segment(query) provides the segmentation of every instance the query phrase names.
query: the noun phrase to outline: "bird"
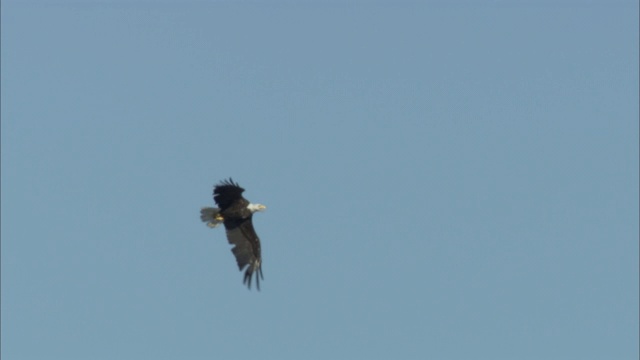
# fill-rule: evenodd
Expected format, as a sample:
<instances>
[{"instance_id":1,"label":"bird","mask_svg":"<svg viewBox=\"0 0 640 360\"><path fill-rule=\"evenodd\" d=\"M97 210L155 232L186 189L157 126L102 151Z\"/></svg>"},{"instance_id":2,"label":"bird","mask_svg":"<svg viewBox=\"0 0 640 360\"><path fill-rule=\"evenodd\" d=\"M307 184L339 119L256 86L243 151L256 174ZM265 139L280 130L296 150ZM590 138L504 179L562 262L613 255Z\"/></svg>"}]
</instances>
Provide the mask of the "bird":
<instances>
[{"instance_id":1,"label":"bird","mask_svg":"<svg viewBox=\"0 0 640 360\"><path fill-rule=\"evenodd\" d=\"M267 206L260 204L253 204L241 195L246 190L241 187L230 178L221 181L214 186L213 197L217 207L201 207L201 219L209 228L214 228L223 223L225 228L227 240L233 246L231 250L235 257L240 271L245 269L243 282L250 290L254 273L257 291L260 291L260 279L263 279L261 249L260 239L256 233L252 221L253 213L264 211Z\"/></svg>"}]
</instances>

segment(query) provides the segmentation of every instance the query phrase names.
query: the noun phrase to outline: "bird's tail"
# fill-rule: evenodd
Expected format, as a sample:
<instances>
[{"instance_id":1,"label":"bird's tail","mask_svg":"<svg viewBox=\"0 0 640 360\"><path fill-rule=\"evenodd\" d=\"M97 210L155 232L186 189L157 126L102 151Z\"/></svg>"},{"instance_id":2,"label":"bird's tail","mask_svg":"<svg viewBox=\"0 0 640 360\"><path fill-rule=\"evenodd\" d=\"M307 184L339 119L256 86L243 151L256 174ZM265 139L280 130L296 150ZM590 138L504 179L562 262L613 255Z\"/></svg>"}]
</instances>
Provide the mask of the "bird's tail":
<instances>
[{"instance_id":1,"label":"bird's tail","mask_svg":"<svg viewBox=\"0 0 640 360\"><path fill-rule=\"evenodd\" d=\"M213 228L217 227L219 224L223 223L223 217L219 214L220 210L219 208L203 207L200 212L201 212L201 220L206 223L207 227Z\"/></svg>"}]
</instances>

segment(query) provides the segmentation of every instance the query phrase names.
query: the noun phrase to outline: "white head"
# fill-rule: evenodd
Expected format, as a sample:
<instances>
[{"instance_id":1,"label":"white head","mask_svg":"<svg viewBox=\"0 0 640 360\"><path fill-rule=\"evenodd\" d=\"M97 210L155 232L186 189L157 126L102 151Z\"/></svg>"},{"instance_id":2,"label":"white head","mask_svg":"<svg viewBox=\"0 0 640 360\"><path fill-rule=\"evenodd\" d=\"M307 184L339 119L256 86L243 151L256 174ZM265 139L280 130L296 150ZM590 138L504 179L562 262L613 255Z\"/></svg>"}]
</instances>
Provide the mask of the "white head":
<instances>
[{"instance_id":1,"label":"white head","mask_svg":"<svg viewBox=\"0 0 640 360\"><path fill-rule=\"evenodd\" d=\"M250 203L247 207L251 212L252 213L254 213L260 211L264 211L266 208L267 207L261 204L254 204Z\"/></svg>"}]
</instances>

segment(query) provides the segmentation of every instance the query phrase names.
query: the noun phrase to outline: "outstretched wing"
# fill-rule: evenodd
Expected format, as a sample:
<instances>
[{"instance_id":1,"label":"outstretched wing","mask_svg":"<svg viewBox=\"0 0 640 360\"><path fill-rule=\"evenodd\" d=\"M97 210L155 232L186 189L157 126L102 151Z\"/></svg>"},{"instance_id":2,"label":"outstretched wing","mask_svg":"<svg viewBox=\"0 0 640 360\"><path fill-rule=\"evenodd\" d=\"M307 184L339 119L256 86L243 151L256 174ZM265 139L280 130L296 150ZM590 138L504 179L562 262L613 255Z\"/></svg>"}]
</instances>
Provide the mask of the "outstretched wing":
<instances>
[{"instance_id":1,"label":"outstretched wing","mask_svg":"<svg viewBox=\"0 0 640 360\"><path fill-rule=\"evenodd\" d=\"M213 196L215 202L222 211L227 209L237 201L241 199L243 203L249 203L242 197L242 193L246 190L241 187L230 178L228 180L224 180L215 186Z\"/></svg>"},{"instance_id":2,"label":"outstretched wing","mask_svg":"<svg viewBox=\"0 0 640 360\"><path fill-rule=\"evenodd\" d=\"M240 271L246 268L243 281L250 289L253 275L256 272L256 287L260 291L260 279L263 279L261 267L261 254L260 241L252 224L252 217L251 216L241 219L225 219L224 224L225 225L227 238L230 244L234 245L232 251L236 259Z\"/></svg>"}]
</instances>

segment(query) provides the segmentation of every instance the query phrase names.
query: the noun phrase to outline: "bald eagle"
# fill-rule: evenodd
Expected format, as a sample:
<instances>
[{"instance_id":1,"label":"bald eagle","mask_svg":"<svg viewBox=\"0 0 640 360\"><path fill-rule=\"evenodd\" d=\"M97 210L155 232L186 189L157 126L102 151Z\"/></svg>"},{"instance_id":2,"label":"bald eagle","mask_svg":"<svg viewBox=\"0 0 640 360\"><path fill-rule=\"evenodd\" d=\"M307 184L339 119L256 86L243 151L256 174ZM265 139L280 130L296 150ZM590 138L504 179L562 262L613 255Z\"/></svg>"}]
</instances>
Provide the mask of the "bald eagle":
<instances>
[{"instance_id":1,"label":"bald eagle","mask_svg":"<svg viewBox=\"0 0 640 360\"><path fill-rule=\"evenodd\" d=\"M260 291L260 279L263 279L260 241L254 229L252 222L253 213L265 210L266 206L259 204L252 204L241 195L245 190L230 178L228 180L224 180L214 187L213 198L218 207L202 207L201 212L201 220L211 228L215 228L222 222L225 228L228 242L234 246L231 250L235 256L240 272L246 267L243 281L250 290L253 274L256 273L256 287Z\"/></svg>"}]
</instances>

